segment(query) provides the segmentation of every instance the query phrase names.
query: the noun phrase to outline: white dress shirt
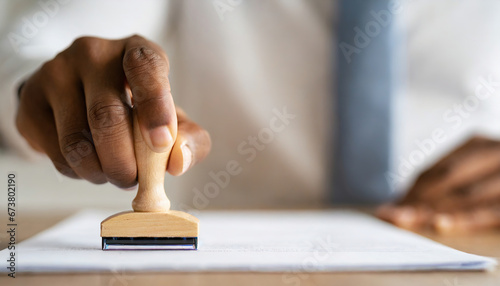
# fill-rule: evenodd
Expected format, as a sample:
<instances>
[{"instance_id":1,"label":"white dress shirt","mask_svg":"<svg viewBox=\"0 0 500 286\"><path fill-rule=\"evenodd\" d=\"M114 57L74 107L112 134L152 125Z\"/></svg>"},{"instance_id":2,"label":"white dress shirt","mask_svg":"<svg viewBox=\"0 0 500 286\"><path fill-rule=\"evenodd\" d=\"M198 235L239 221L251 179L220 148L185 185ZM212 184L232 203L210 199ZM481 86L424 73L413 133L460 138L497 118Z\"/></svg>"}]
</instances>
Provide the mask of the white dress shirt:
<instances>
[{"instance_id":1,"label":"white dress shirt","mask_svg":"<svg viewBox=\"0 0 500 286\"><path fill-rule=\"evenodd\" d=\"M335 1L320 0L312 1L293 0L253 1L222 0L146 1L120 0L100 1L54 0L28 1L2 1L0 5L0 90L1 110L0 132L10 146L25 154L32 152L14 128L17 85L42 63L70 45L75 38L86 35L108 38L122 38L135 33L140 34L161 45L169 56L171 68L170 77L175 102L186 110L191 117L210 132L213 143L212 152L206 160L181 177L167 177L166 189L174 208L197 209L216 207L237 207L316 206L324 204L328 189L326 168L335 118L331 113L334 96L334 31ZM406 36L401 58L404 88L399 91L394 113L396 131L394 135L393 173L399 176L398 186L404 190L420 171L467 137L473 130L500 135L498 86L490 86L493 96L478 102L477 106L459 114L455 106L471 100L479 86L484 85L481 79L500 80L500 38L496 36L500 23L497 13L500 3L493 1L434 2L421 0L403 2L402 11L394 17ZM98 186L59 177L44 167L50 164L47 159L33 164L33 183L25 182L26 196L25 205L39 205L47 198L70 207L107 206L122 207L129 203L133 194L115 190L113 186ZM436 141L432 137L441 130L446 140ZM30 165L17 172L29 172Z\"/></svg>"}]
</instances>

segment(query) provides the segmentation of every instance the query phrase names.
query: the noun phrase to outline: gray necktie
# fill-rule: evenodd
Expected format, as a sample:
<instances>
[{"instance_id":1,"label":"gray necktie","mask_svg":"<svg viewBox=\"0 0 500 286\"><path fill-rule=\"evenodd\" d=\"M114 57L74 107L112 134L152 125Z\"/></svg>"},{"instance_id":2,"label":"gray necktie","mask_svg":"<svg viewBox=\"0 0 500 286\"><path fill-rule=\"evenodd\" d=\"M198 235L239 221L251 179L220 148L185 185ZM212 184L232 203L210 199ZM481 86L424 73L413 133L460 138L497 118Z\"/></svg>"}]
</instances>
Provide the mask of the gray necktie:
<instances>
[{"instance_id":1,"label":"gray necktie","mask_svg":"<svg viewBox=\"0 0 500 286\"><path fill-rule=\"evenodd\" d=\"M391 113L391 98L394 92L392 50L394 32L392 27L394 14L390 9L390 1L380 0L339 0L338 40L336 48L337 62L337 95L336 110L338 118L334 163L333 190L332 194L334 203L346 204L355 203L376 203L388 200L391 196L391 189L385 175L389 169L390 155Z\"/></svg>"}]
</instances>

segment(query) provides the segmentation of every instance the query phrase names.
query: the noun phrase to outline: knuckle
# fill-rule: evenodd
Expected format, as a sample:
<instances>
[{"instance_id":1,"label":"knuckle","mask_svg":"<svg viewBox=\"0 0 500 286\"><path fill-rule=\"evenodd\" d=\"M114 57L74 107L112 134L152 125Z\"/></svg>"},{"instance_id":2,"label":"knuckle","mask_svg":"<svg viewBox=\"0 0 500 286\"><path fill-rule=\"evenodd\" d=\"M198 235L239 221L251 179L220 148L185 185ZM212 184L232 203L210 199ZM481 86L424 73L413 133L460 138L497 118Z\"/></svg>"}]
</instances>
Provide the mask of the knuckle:
<instances>
[{"instance_id":1,"label":"knuckle","mask_svg":"<svg viewBox=\"0 0 500 286\"><path fill-rule=\"evenodd\" d=\"M128 38L129 40L140 41L146 41L146 39L142 36L138 34L134 34Z\"/></svg>"},{"instance_id":2,"label":"knuckle","mask_svg":"<svg viewBox=\"0 0 500 286\"><path fill-rule=\"evenodd\" d=\"M94 146L89 140L85 138L82 132L75 132L63 135L60 140L60 144L61 152L70 166L79 166L84 159L95 152Z\"/></svg>"},{"instance_id":3,"label":"knuckle","mask_svg":"<svg viewBox=\"0 0 500 286\"><path fill-rule=\"evenodd\" d=\"M66 60L61 56L59 55L54 58L44 63L40 68L33 82L34 86L27 83L24 90L31 95L41 93L45 94L49 94L56 90L62 90L68 83L68 66ZM34 87L38 87L38 91L34 91Z\"/></svg>"},{"instance_id":4,"label":"knuckle","mask_svg":"<svg viewBox=\"0 0 500 286\"><path fill-rule=\"evenodd\" d=\"M89 124L92 129L96 131L106 131L111 130L115 131L116 129L126 125L129 115L129 109L121 103L115 102L96 101L89 109L88 112Z\"/></svg>"},{"instance_id":5,"label":"knuckle","mask_svg":"<svg viewBox=\"0 0 500 286\"><path fill-rule=\"evenodd\" d=\"M92 63L99 63L102 59L102 51L103 45L105 40L99 38L93 37L81 37L76 39L70 47L70 51L75 53L83 57L85 61Z\"/></svg>"},{"instance_id":6,"label":"knuckle","mask_svg":"<svg viewBox=\"0 0 500 286\"><path fill-rule=\"evenodd\" d=\"M44 78L45 80L50 79L48 80L52 81L56 79L63 78L61 77L65 72L65 62L64 58L60 56L57 56L51 60L48 61L43 64L40 69L40 73Z\"/></svg>"},{"instance_id":7,"label":"knuckle","mask_svg":"<svg viewBox=\"0 0 500 286\"><path fill-rule=\"evenodd\" d=\"M88 50L93 48L102 40L95 37L83 36L85 37L80 37L74 40L74 41L71 46L71 48L81 51Z\"/></svg>"},{"instance_id":8,"label":"knuckle","mask_svg":"<svg viewBox=\"0 0 500 286\"><path fill-rule=\"evenodd\" d=\"M130 73L140 73L150 69L156 69L167 68L166 62L164 58L156 51L152 48L145 45L141 45L136 47L131 48L126 51L123 58L123 65L125 72Z\"/></svg>"},{"instance_id":9,"label":"knuckle","mask_svg":"<svg viewBox=\"0 0 500 286\"><path fill-rule=\"evenodd\" d=\"M45 75L46 74L53 74L58 72L59 70L57 66L56 61L52 60L50 60L46 62L42 64L42 65L40 68L40 73Z\"/></svg>"}]
</instances>

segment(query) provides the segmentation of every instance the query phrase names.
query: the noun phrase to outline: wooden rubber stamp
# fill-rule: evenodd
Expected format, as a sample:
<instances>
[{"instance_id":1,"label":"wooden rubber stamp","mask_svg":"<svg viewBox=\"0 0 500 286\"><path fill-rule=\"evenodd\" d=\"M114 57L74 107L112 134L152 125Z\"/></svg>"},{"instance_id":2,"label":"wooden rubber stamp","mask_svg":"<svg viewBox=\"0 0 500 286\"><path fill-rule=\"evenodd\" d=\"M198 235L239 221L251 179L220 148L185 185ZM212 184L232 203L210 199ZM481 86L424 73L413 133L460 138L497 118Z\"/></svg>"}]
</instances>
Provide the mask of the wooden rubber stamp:
<instances>
[{"instance_id":1,"label":"wooden rubber stamp","mask_svg":"<svg viewBox=\"0 0 500 286\"><path fill-rule=\"evenodd\" d=\"M198 245L199 225L199 219L185 212L170 210L170 202L166 195L164 187L164 177L170 151L163 153L156 153L151 150L144 141L137 123L136 111L134 110L133 121L135 154L137 162L139 184L137 194L132 203L133 211L122 212L106 218L101 224L102 250L196 250Z\"/></svg>"}]
</instances>

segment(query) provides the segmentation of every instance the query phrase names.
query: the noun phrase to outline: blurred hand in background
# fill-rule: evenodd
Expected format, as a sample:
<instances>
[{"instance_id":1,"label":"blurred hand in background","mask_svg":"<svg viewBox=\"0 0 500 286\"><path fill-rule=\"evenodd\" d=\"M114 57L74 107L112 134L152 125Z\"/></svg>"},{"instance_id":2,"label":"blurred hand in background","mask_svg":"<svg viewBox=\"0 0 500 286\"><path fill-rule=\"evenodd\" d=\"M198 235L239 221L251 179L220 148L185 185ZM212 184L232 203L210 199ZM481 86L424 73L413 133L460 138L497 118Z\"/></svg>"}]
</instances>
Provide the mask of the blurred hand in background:
<instances>
[{"instance_id":1,"label":"blurred hand in background","mask_svg":"<svg viewBox=\"0 0 500 286\"><path fill-rule=\"evenodd\" d=\"M471 233L479 230L500 227L500 142L482 137L473 137L463 145L454 150L420 175L405 197L399 203L380 207L377 213L379 217L403 228L414 229L432 228L441 233Z\"/></svg>"}]
</instances>

